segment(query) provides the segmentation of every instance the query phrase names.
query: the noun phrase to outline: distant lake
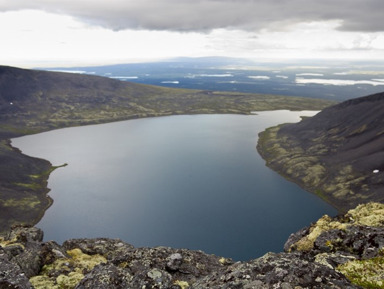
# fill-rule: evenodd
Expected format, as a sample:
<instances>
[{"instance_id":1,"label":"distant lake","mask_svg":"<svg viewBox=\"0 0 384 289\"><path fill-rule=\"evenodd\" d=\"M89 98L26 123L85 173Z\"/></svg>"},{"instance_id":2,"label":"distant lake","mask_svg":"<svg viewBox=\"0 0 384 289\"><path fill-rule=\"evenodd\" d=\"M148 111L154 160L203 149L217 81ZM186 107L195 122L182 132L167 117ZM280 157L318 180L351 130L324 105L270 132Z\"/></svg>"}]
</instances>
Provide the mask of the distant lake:
<instances>
[{"instance_id":1,"label":"distant lake","mask_svg":"<svg viewBox=\"0 0 384 289\"><path fill-rule=\"evenodd\" d=\"M54 240L60 243L68 238L97 237L120 238L136 247L151 246L168 246L178 248L198 249L210 253L239 260L246 260L258 257L269 251L279 252L283 250L283 245L290 234L318 219L324 214L335 215L337 211L317 197L301 189L265 166L265 162L256 151L258 133L268 127L281 123L299 121L301 115L313 115L315 112L262 111L255 115L190 115L140 119L106 124L61 129L39 134L13 139L11 143L26 154L46 159L57 165L68 163L66 167L55 170L49 178L50 197L55 201L37 226L44 230L46 240Z\"/></svg>"}]
</instances>

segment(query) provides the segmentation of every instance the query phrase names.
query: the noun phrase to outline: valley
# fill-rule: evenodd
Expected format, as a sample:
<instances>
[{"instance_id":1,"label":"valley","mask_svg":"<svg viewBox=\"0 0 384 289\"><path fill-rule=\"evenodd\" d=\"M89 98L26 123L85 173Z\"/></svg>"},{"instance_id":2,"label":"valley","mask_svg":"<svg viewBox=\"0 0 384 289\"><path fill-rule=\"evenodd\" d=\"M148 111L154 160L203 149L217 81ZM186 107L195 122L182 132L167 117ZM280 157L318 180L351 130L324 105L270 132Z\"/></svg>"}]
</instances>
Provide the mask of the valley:
<instances>
[{"instance_id":1,"label":"valley","mask_svg":"<svg viewBox=\"0 0 384 289\"><path fill-rule=\"evenodd\" d=\"M49 190L46 186L50 171L54 169L48 161L29 157L10 146L9 139L18 136L67 127L103 123L122 120L159 116L185 114L249 114L253 111L259 111L285 109L292 110L320 110L335 103L335 101L297 97L265 94L255 94L223 92L202 90L175 89L127 82L98 76L67 73L30 70L1 66L0 71L0 122L1 156L0 169L1 173L0 192L1 205L0 230L3 231L16 224L36 224L53 201L47 195Z\"/></svg>"}]
</instances>

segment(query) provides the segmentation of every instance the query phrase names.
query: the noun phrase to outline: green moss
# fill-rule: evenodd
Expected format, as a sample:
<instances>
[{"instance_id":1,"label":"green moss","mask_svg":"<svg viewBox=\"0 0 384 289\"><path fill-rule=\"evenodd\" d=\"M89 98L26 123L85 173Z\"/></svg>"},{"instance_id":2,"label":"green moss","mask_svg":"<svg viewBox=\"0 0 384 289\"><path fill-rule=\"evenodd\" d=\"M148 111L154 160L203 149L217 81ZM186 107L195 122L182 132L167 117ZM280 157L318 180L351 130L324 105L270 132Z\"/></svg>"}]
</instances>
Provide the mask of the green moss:
<instances>
[{"instance_id":1,"label":"green moss","mask_svg":"<svg viewBox=\"0 0 384 289\"><path fill-rule=\"evenodd\" d=\"M316 240L323 232L328 231L334 229L340 229L344 230L349 225L347 224L332 220L329 216L325 215L317 221L314 225L312 225L310 229L309 234L300 239L299 241L294 244L292 248L293 248L300 251L308 251L312 249Z\"/></svg>"},{"instance_id":2,"label":"green moss","mask_svg":"<svg viewBox=\"0 0 384 289\"><path fill-rule=\"evenodd\" d=\"M174 283L174 285L176 285L180 287L181 289L185 289L189 288L189 286L188 282L184 281L182 281L176 280Z\"/></svg>"},{"instance_id":3,"label":"green moss","mask_svg":"<svg viewBox=\"0 0 384 289\"><path fill-rule=\"evenodd\" d=\"M337 270L343 274L353 283L364 288L384 288L384 256L380 256L371 259L365 260L354 260L338 266Z\"/></svg>"},{"instance_id":4,"label":"green moss","mask_svg":"<svg viewBox=\"0 0 384 289\"><path fill-rule=\"evenodd\" d=\"M49 265L45 265L42 269L41 273L37 276L32 277L30 281L35 288L36 289L54 288L55 289L72 289L83 279L85 274L91 270L97 265L101 263L105 263L108 261L102 256L97 254L93 255L84 254L81 250L76 248L67 252L70 258L62 258Z\"/></svg>"},{"instance_id":5,"label":"green moss","mask_svg":"<svg viewBox=\"0 0 384 289\"><path fill-rule=\"evenodd\" d=\"M220 264L225 265L232 264L232 260L227 258L221 257L219 260Z\"/></svg>"},{"instance_id":6,"label":"green moss","mask_svg":"<svg viewBox=\"0 0 384 289\"><path fill-rule=\"evenodd\" d=\"M39 130L33 129L27 127L11 125L1 124L0 127L0 131L6 132L12 135L21 135L34 134L39 132Z\"/></svg>"},{"instance_id":7,"label":"green moss","mask_svg":"<svg viewBox=\"0 0 384 289\"><path fill-rule=\"evenodd\" d=\"M38 275L40 276L35 276L29 279L31 283L35 289L60 289L59 285L54 282L51 278L45 275Z\"/></svg>"},{"instance_id":8,"label":"green moss","mask_svg":"<svg viewBox=\"0 0 384 289\"><path fill-rule=\"evenodd\" d=\"M60 275L56 278L56 282L60 289L68 289L75 288L75 287L84 277L84 275L80 272L71 272L67 275Z\"/></svg>"},{"instance_id":9,"label":"green moss","mask_svg":"<svg viewBox=\"0 0 384 289\"><path fill-rule=\"evenodd\" d=\"M322 190L318 189L317 188L314 192L314 194L318 196L323 199L323 200L328 201L328 197L329 198L327 194L325 194Z\"/></svg>"},{"instance_id":10,"label":"green moss","mask_svg":"<svg viewBox=\"0 0 384 289\"><path fill-rule=\"evenodd\" d=\"M384 204L371 202L371 203L359 205L355 209L349 210L347 215L353 223L358 224L356 225L375 226L383 226L384 224Z\"/></svg>"},{"instance_id":11,"label":"green moss","mask_svg":"<svg viewBox=\"0 0 384 289\"><path fill-rule=\"evenodd\" d=\"M360 205L354 209L350 210L345 214L346 218L342 220L337 220L333 219L326 215L325 215L310 227L309 233L294 244L292 245L291 249L302 251L308 251L312 249L315 241L321 233L334 229L344 230L351 226L361 225L368 226L383 226L384 222L384 204L378 203L369 203ZM337 242L340 240L330 240L326 242L326 246L333 247L333 242Z\"/></svg>"},{"instance_id":12,"label":"green moss","mask_svg":"<svg viewBox=\"0 0 384 289\"><path fill-rule=\"evenodd\" d=\"M58 168L67 166L67 164L64 164L60 166L52 166L48 169L43 171L39 174L29 174L26 178L26 182L17 182L13 183L13 185L34 191L41 191L46 189L47 181L47 180L49 176L54 170Z\"/></svg>"},{"instance_id":13,"label":"green moss","mask_svg":"<svg viewBox=\"0 0 384 289\"><path fill-rule=\"evenodd\" d=\"M21 243L19 243L19 241L16 237L13 239L9 240L2 237L0 237L0 246L4 248L10 246L18 246L24 249L24 245Z\"/></svg>"},{"instance_id":14,"label":"green moss","mask_svg":"<svg viewBox=\"0 0 384 289\"><path fill-rule=\"evenodd\" d=\"M32 195L22 198L14 199L0 200L0 204L1 203L3 207L7 207L9 208L16 207L25 210L29 209L33 209L40 205L40 200L37 196Z\"/></svg>"},{"instance_id":15,"label":"green moss","mask_svg":"<svg viewBox=\"0 0 384 289\"><path fill-rule=\"evenodd\" d=\"M350 136L357 134L359 134L365 131L366 131L367 127L367 125L365 124L361 126L352 132L351 131Z\"/></svg>"}]
</instances>

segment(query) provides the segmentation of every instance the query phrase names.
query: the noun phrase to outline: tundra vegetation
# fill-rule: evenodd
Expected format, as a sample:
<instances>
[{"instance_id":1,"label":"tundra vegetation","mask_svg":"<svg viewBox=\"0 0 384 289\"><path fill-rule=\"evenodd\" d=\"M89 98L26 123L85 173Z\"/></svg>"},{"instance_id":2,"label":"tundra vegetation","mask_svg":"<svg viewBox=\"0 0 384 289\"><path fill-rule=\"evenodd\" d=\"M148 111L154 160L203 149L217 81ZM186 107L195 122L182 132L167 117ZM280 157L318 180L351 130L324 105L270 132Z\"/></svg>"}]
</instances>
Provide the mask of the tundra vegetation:
<instances>
[{"instance_id":1,"label":"tundra vegetation","mask_svg":"<svg viewBox=\"0 0 384 289\"><path fill-rule=\"evenodd\" d=\"M341 211L345 211L363 203L370 201L383 202L384 198L382 193L384 189L384 160L383 156L384 146L384 92L364 97L354 99L326 108L315 116L294 124L281 125L268 129L260 134L257 148L269 166L291 180L297 183L305 189L318 195Z\"/></svg>"}]
</instances>

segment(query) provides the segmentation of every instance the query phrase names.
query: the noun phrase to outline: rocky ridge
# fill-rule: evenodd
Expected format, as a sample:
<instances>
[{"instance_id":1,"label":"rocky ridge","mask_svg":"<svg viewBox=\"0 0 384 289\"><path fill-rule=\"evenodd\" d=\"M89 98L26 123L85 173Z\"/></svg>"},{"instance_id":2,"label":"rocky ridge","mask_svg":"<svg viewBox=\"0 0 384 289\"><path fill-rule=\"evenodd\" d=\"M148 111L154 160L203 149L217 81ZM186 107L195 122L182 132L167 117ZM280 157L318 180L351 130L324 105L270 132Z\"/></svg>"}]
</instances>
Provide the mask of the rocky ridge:
<instances>
[{"instance_id":1,"label":"rocky ridge","mask_svg":"<svg viewBox=\"0 0 384 289\"><path fill-rule=\"evenodd\" d=\"M345 211L361 203L372 201L384 202L384 178L384 92L373 95L354 99L326 108L312 118L307 118L298 123L288 124L270 128L260 134L257 148L259 152L266 161L267 165L289 179L297 183L305 189L318 195L330 203L341 211Z\"/></svg>"},{"instance_id":2,"label":"rocky ridge","mask_svg":"<svg viewBox=\"0 0 384 289\"><path fill-rule=\"evenodd\" d=\"M268 253L260 258L246 262L235 262L230 259L206 254L201 251L163 247L147 248L136 248L118 239L70 239L60 245L53 241L43 242L43 231L34 227L16 227L0 239L0 288L26 289L31 288L74 288L78 289L93 288L165 288L173 289L222 288L283 288L287 289L314 288L384 288L384 205L376 203L361 205L345 214L332 218L325 215L315 223L291 235L284 246L285 253Z\"/></svg>"}]
</instances>

